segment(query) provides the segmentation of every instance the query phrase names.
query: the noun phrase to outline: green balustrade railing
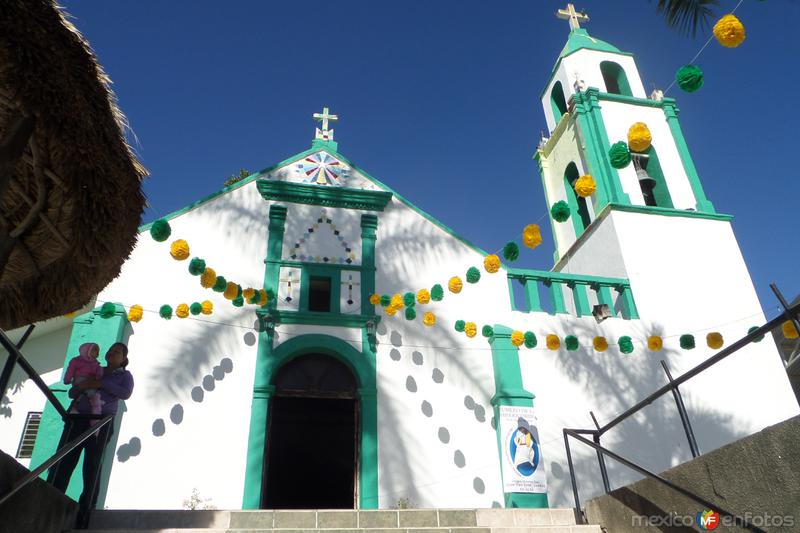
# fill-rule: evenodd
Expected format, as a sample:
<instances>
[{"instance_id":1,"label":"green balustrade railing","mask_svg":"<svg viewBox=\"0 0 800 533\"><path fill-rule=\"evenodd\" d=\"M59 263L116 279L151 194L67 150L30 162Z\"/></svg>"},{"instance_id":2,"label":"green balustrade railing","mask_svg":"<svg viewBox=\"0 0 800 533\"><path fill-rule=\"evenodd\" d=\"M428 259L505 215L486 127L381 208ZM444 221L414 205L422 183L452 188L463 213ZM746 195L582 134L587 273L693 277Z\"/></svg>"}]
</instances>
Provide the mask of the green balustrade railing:
<instances>
[{"instance_id":1,"label":"green balustrade railing","mask_svg":"<svg viewBox=\"0 0 800 533\"><path fill-rule=\"evenodd\" d=\"M551 314L570 314L564 298L564 290L570 290L574 311L577 316L592 316L592 308L589 291L594 291L596 303L607 304L614 314L615 308L620 310L623 319L635 319L639 318L628 279L560 273L556 272L510 268L507 272L512 310L520 310L516 304L513 283L518 282L524 286L525 302L528 312L546 312L541 301L540 294L546 294Z\"/></svg>"}]
</instances>

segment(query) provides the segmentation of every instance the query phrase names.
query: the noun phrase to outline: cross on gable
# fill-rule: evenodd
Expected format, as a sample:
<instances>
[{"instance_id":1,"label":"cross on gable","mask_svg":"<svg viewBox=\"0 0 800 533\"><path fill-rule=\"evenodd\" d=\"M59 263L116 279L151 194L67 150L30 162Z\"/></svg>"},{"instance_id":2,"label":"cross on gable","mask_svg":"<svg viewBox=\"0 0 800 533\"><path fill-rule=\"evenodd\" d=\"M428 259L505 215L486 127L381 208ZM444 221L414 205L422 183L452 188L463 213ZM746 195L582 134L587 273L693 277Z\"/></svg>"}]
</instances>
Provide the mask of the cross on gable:
<instances>
[{"instance_id":1,"label":"cross on gable","mask_svg":"<svg viewBox=\"0 0 800 533\"><path fill-rule=\"evenodd\" d=\"M573 4L568 3L566 9L559 9L556 13L557 17L564 20L569 20L570 29L573 30L579 29L581 22L585 23L589 21L589 17L583 12L576 12Z\"/></svg>"},{"instance_id":2,"label":"cross on gable","mask_svg":"<svg viewBox=\"0 0 800 533\"><path fill-rule=\"evenodd\" d=\"M313 118L318 121L322 122L322 129L316 128L316 139L329 140L333 140L333 129L328 130L329 121L338 121L338 116L329 113L329 107L324 107L322 113L314 113Z\"/></svg>"}]
</instances>

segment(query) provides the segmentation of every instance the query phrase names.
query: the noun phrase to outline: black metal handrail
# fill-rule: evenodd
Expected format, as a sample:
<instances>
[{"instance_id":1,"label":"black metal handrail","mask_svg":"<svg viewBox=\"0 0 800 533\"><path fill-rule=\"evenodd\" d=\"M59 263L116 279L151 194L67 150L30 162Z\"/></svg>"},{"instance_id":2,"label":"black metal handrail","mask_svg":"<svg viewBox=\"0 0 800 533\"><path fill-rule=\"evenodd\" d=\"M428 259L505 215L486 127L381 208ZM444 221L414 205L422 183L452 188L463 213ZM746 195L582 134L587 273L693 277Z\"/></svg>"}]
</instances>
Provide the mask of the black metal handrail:
<instances>
[{"instance_id":1,"label":"black metal handrail","mask_svg":"<svg viewBox=\"0 0 800 533\"><path fill-rule=\"evenodd\" d=\"M746 520L702 498L631 461L601 446L600 439L602 435L670 391L675 395L676 402L694 457L699 454L678 389L682 384L721 361L758 338L766 335L786 320L797 321L796 317L800 316L800 303L784 308L784 312L748 334L674 380L662 360L669 382L601 427L595 420L596 429L586 429L564 428L563 432L575 503L576 514L585 522L581 509L580 501L569 442L571 437L593 448L597 453L598 461L605 492L611 492L604 456L607 456L634 470L659 482L708 508L714 509L722 515L731 517L739 524L747 529L758 532L764 531ZM588 440L584 435L591 435L592 441Z\"/></svg>"}]
</instances>

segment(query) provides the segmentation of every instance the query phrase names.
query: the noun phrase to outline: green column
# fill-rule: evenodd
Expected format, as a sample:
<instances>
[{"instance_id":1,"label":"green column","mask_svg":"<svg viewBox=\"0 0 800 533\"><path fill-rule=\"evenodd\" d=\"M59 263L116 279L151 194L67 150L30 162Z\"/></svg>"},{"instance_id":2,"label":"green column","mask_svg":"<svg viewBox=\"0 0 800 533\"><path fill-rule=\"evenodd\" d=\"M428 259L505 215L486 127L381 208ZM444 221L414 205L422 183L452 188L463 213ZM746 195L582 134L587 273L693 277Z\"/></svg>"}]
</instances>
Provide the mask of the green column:
<instances>
[{"instance_id":1,"label":"green column","mask_svg":"<svg viewBox=\"0 0 800 533\"><path fill-rule=\"evenodd\" d=\"M361 423L361 455L359 476L360 480L359 509L378 509L378 435L377 412L377 391L373 388L362 388L358 390L360 403Z\"/></svg>"},{"instance_id":2,"label":"green column","mask_svg":"<svg viewBox=\"0 0 800 533\"><path fill-rule=\"evenodd\" d=\"M568 285L572 291L574 305L577 316L591 316L591 310L589 303L586 287L584 284L573 282L569 282Z\"/></svg>"},{"instance_id":3,"label":"green column","mask_svg":"<svg viewBox=\"0 0 800 533\"><path fill-rule=\"evenodd\" d=\"M375 309L369 302L369 298L375 291L375 254L376 232L378 221L377 216L370 214L364 214L361 218L362 258L361 293L361 315L370 315L374 314Z\"/></svg>"},{"instance_id":4,"label":"green column","mask_svg":"<svg viewBox=\"0 0 800 533\"><path fill-rule=\"evenodd\" d=\"M541 303L539 297L538 280L529 278L524 279L525 296L529 312L537 312L542 311Z\"/></svg>"},{"instance_id":5,"label":"green column","mask_svg":"<svg viewBox=\"0 0 800 533\"><path fill-rule=\"evenodd\" d=\"M616 289L620 296L622 303L622 314L624 319L638 319L639 317L637 309L633 298L633 294L629 286L622 285L617 287Z\"/></svg>"},{"instance_id":6,"label":"green column","mask_svg":"<svg viewBox=\"0 0 800 533\"><path fill-rule=\"evenodd\" d=\"M675 100L671 98L665 98L663 101L663 110L684 168L696 200L696 209L701 212L712 213L716 213L712 203L708 200L706 196L687 146L678 118L679 109L677 109Z\"/></svg>"},{"instance_id":7,"label":"green column","mask_svg":"<svg viewBox=\"0 0 800 533\"><path fill-rule=\"evenodd\" d=\"M562 288L560 282L552 280L545 280L543 284L548 288L550 301L553 314L567 314L566 307L564 301Z\"/></svg>"},{"instance_id":8,"label":"green column","mask_svg":"<svg viewBox=\"0 0 800 533\"><path fill-rule=\"evenodd\" d=\"M49 386L66 409L71 401L68 397L69 386L63 384L63 377L70 360L79 354L80 345L87 342L97 343L100 347L100 363L105 366L105 353L114 342L127 342L131 333L131 329L124 306L116 302L114 316L107 318L101 318L99 307L73 319L73 325L60 381ZM64 426L63 420L50 403L46 402L43 412L30 463L31 470L42 464L56 452ZM100 481L100 490L97 503L97 508L103 508L120 426L125 409L124 401L120 401L117 415L114 422L115 430L106 449ZM82 457L75 470L67 491L68 496L77 500L83 490ZM130 353L134 375L136 366L136 354ZM46 479L46 473L41 476Z\"/></svg>"},{"instance_id":9,"label":"green column","mask_svg":"<svg viewBox=\"0 0 800 533\"><path fill-rule=\"evenodd\" d=\"M607 285L600 285L599 283L595 283L590 286L596 292L598 301L601 304L607 304L613 313L614 305L613 298L611 294L610 289Z\"/></svg>"},{"instance_id":10,"label":"green column","mask_svg":"<svg viewBox=\"0 0 800 533\"><path fill-rule=\"evenodd\" d=\"M519 361L518 350L511 342L511 328L495 324L494 329L494 335L489 339L492 355L495 384L495 393L491 400L494 413L499 457L502 473L503 449L503 436L501 432L499 406L533 407L534 394L524 390ZM512 493L504 493L505 507L536 508L545 508L549 506L546 494Z\"/></svg>"},{"instance_id":11,"label":"green column","mask_svg":"<svg viewBox=\"0 0 800 533\"><path fill-rule=\"evenodd\" d=\"M273 332L262 329L259 333L256 359L249 432L242 509L260 509L262 496L264 460L267 426L267 416L270 396L274 390L270 384L271 374L270 360L273 348ZM275 308L278 289L280 264L287 212L287 208L273 203L269 212L267 255L265 262L264 286L273 296L268 304L269 308ZM263 310L258 313L263 316Z\"/></svg>"}]
</instances>

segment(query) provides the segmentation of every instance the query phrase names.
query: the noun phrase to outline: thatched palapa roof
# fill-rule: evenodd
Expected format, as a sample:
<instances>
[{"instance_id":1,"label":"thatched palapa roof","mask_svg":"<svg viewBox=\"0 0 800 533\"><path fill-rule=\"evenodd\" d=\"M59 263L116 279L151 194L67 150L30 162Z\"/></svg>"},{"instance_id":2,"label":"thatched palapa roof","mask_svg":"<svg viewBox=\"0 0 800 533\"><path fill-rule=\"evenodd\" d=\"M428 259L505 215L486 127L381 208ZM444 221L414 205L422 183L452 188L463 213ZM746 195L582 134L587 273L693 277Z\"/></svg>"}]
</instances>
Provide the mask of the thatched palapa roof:
<instances>
[{"instance_id":1,"label":"thatched palapa roof","mask_svg":"<svg viewBox=\"0 0 800 533\"><path fill-rule=\"evenodd\" d=\"M110 83L85 39L50 0L4 0L0 9L0 327L8 329L77 310L115 278L134 245L145 202L140 184L147 172L132 153L124 138L126 122L109 87Z\"/></svg>"}]
</instances>

